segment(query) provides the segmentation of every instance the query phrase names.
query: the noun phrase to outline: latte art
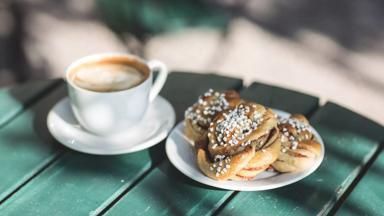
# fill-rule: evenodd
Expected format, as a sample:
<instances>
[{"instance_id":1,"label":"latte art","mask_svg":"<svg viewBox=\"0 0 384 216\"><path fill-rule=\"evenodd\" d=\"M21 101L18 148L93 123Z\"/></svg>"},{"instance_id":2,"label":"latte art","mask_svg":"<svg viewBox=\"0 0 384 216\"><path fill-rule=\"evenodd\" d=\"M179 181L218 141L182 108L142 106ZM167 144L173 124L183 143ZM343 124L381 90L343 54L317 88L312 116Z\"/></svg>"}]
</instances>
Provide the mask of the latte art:
<instances>
[{"instance_id":1,"label":"latte art","mask_svg":"<svg viewBox=\"0 0 384 216\"><path fill-rule=\"evenodd\" d=\"M84 65L73 71L70 77L74 84L81 88L93 91L105 92L118 91L128 89L138 85L142 82L145 78L144 74L135 68L129 65L125 64L114 64L103 63L99 64Z\"/></svg>"}]
</instances>

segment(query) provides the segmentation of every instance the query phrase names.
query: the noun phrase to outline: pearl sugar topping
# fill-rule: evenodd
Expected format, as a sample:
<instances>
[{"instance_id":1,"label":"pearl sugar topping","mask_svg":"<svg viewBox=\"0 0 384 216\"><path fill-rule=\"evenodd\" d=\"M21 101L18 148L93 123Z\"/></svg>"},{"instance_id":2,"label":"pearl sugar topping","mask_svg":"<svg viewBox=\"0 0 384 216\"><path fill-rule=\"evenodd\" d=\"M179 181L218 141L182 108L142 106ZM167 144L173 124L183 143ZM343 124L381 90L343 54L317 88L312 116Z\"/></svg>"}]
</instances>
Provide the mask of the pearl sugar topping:
<instances>
[{"instance_id":1,"label":"pearl sugar topping","mask_svg":"<svg viewBox=\"0 0 384 216\"><path fill-rule=\"evenodd\" d=\"M250 134L255 130L256 130L263 120L263 115L258 112L253 112L250 116L249 114L251 110L248 105L240 104L235 108L227 113L223 113L223 119L218 119L215 129L215 133L218 146L224 147L228 145L233 146L239 145L240 141L244 140L246 136ZM243 142L243 146L249 145L251 142Z\"/></svg>"},{"instance_id":2,"label":"pearl sugar topping","mask_svg":"<svg viewBox=\"0 0 384 216\"><path fill-rule=\"evenodd\" d=\"M300 132L306 131L310 132L310 128L309 125L302 122L296 119L288 118L279 118L279 125L284 124L288 124L298 132L296 133L302 133ZM281 130L282 134L281 139L282 142L287 142L291 144L290 147L292 150L296 150L298 146L300 140L296 137L292 135L286 127L283 127ZM282 146L281 152L285 152L287 151L287 147L286 146Z\"/></svg>"},{"instance_id":3,"label":"pearl sugar topping","mask_svg":"<svg viewBox=\"0 0 384 216\"><path fill-rule=\"evenodd\" d=\"M230 165L231 159L229 156L221 155L216 155L214 158L214 162L210 167L210 169L211 171L215 171L215 174L217 177L224 174L228 172L231 166Z\"/></svg>"},{"instance_id":4,"label":"pearl sugar topping","mask_svg":"<svg viewBox=\"0 0 384 216\"><path fill-rule=\"evenodd\" d=\"M195 124L200 123L204 125L206 125L210 123L213 119L213 118L217 113L221 112L229 107L229 103L225 97L225 94L209 89L210 90L205 93L199 97L197 103L187 109L185 113L185 118L190 119Z\"/></svg>"}]
</instances>

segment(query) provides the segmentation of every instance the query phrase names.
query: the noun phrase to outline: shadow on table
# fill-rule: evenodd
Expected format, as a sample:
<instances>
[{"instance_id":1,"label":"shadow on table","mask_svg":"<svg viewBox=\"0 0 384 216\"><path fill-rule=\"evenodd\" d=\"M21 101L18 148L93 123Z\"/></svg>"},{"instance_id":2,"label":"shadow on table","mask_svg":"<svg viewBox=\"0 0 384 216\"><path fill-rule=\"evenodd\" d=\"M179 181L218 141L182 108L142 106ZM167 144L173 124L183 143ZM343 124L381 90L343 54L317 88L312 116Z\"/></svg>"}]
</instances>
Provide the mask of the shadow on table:
<instances>
[{"instance_id":1,"label":"shadow on table","mask_svg":"<svg viewBox=\"0 0 384 216\"><path fill-rule=\"evenodd\" d=\"M258 196L272 197L283 204L289 203L300 208L305 212L312 213L319 212L324 208L334 214L368 169L379 176L384 170L376 168L369 169L377 154L380 141L384 139L383 129L380 125L341 107L332 104L327 106L321 111L316 113L312 120L319 131L323 133L326 149L326 154L322 165L314 174L301 181L285 187L268 191L254 192L242 192L243 199L252 199ZM188 194L192 200L201 200L205 195L194 191L206 189L205 193L224 191L198 183L188 178L171 165L166 161L157 168L169 183L168 188L177 187L175 193L181 193ZM151 196L156 196L162 201L164 206L172 206L175 212L180 213L186 213L175 205L176 201L174 196L170 195L169 198L161 199L161 197L168 197L162 193L158 194L153 194L153 189L161 186L153 183L152 186L144 189ZM363 214L365 210L354 209L357 214ZM349 178L355 179L352 182L344 183ZM213 202L206 205L211 207L218 203ZM353 148L359 148L351 151L351 144L354 144ZM173 190L168 193L172 194Z\"/></svg>"},{"instance_id":2,"label":"shadow on table","mask_svg":"<svg viewBox=\"0 0 384 216\"><path fill-rule=\"evenodd\" d=\"M152 197L156 200L156 208L165 209L168 214L175 215L184 215L197 208L189 202L199 203L198 207L200 211L204 211L209 210L213 212L218 205L217 200L211 199L204 199L204 197L212 193L216 194L216 196L229 196L232 192L208 186L195 181L186 176L179 171L167 161L165 161L154 169L143 181L145 181L145 188L142 184L139 191L143 191L143 196ZM152 179L156 176L157 179ZM219 192L222 195L218 195Z\"/></svg>"},{"instance_id":3,"label":"shadow on table","mask_svg":"<svg viewBox=\"0 0 384 216\"><path fill-rule=\"evenodd\" d=\"M284 199L284 202L293 203L289 206L299 206L309 213L317 213L324 208L327 203L331 205L326 207L334 214L340 205L354 188L364 174L370 167L380 149L380 144L384 138L384 131L382 126L339 106L332 104L327 104L311 118L311 122L323 137L325 144L325 157L323 162L316 172L304 179L296 183L289 186L269 191L261 192L261 196L274 196L277 200ZM375 169L370 171L380 174L384 171ZM347 181L349 179L353 180L351 182ZM360 212L357 208L355 212Z\"/></svg>"},{"instance_id":4,"label":"shadow on table","mask_svg":"<svg viewBox=\"0 0 384 216\"><path fill-rule=\"evenodd\" d=\"M14 100L22 107L11 107L11 109L19 109L15 111L10 118L2 127L10 127L13 129L5 131L14 132L14 134L9 138L13 139L15 144L22 144L23 140L40 145L44 145L43 149L46 148L53 150L58 149L60 145L53 139L48 130L46 121L49 110L60 100L67 95L66 89L64 85L57 80L55 81L40 81L34 82L21 86L17 86L9 89L7 93ZM12 126L15 121L17 126ZM23 136L25 133L26 137Z\"/></svg>"},{"instance_id":5,"label":"shadow on table","mask_svg":"<svg viewBox=\"0 0 384 216\"><path fill-rule=\"evenodd\" d=\"M328 201L339 202L336 197L337 189L345 190L345 186L341 185L347 176L340 176L339 171L333 167L333 161L342 164L346 164L349 170L348 175L357 167L363 163L365 158L360 155L349 154L345 154L342 148L335 148L337 145L334 138L345 132L367 142L362 149L366 152L371 149L383 139L383 130L381 126L336 105L330 105L322 109L327 111L321 111L315 114L311 121L323 131L328 131L332 132L329 138L325 137L326 147L326 157L322 166L310 177L292 185L282 188L269 191L257 192L259 194L272 195L278 199L282 199L294 206L303 206L306 212L313 212L319 210L319 200L324 202ZM27 112L33 116L33 126L36 134L41 141L37 142L40 148L47 149L47 151L59 151L62 147L52 138L47 129L46 124L46 119L48 112L55 103L66 95L66 90L65 85L61 85L58 89L44 96L44 98L36 104L31 106ZM123 167L131 166L131 162L123 158L130 158L133 154L118 156L94 156L75 153L80 161L87 161L92 164L70 162L66 169L71 173L92 173L92 175L103 177L105 170L109 169L114 170L118 169L117 176L111 172L112 177L117 179L124 178L127 174ZM158 167L154 169L163 173L164 177L169 180L168 185L180 186L182 190L188 190L188 199L196 200L200 200L205 193L221 193L225 196L228 192L224 190L217 189L203 185L188 178L182 174L166 161ZM184 211L173 202L175 198L172 193L154 193L162 185L156 185L156 182L143 189L151 196L158 197L159 202L162 202L164 206L171 206L171 211L178 214ZM158 165L161 161L166 160L164 146L164 141L163 143L153 147L149 151L150 163L154 166ZM16 99L24 100L23 91L11 91L11 95ZM11 135L16 139L30 139L31 137L16 133ZM218 203L209 201L203 204L208 210ZM327 179L337 178L331 185L327 185ZM309 192L311 196L304 200L302 196ZM367 169L369 165L363 165L363 170ZM382 169L374 172L382 173ZM128 186L128 190L133 189ZM137 155L144 152L138 152ZM347 148L350 146L343 146Z\"/></svg>"}]
</instances>

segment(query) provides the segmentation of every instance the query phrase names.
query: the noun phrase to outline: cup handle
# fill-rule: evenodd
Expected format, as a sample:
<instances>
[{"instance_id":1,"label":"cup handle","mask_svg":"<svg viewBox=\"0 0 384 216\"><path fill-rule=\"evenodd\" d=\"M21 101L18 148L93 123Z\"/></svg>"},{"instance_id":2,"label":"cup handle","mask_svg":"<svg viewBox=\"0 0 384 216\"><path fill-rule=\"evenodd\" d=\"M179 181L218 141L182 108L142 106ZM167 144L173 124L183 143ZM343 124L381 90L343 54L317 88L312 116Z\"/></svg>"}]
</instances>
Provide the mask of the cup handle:
<instances>
[{"instance_id":1,"label":"cup handle","mask_svg":"<svg viewBox=\"0 0 384 216\"><path fill-rule=\"evenodd\" d=\"M147 63L151 71L151 72L158 71L159 73L151 88L149 96L149 101L152 102L156 97L157 96L164 85L167 78L168 72L168 70L165 64L157 60L151 60Z\"/></svg>"}]
</instances>

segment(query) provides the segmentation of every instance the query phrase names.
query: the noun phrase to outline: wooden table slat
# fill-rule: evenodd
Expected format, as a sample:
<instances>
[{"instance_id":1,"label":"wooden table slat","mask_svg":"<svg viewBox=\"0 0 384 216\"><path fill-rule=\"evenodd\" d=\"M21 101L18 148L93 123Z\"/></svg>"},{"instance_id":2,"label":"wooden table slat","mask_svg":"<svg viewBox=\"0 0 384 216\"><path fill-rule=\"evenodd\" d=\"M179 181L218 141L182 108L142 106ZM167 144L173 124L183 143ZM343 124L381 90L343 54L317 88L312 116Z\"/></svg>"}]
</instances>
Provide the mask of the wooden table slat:
<instances>
[{"instance_id":1,"label":"wooden table slat","mask_svg":"<svg viewBox=\"0 0 384 216\"><path fill-rule=\"evenodd\" d=\"M222 190L206 186L192 180L181 173L172 166L168 161L164 161L161 165L157 167L121 200L110 210L108 211L106 215L123 215L128 213L131 215L211 215L232 193L232 191Z\"/></svg>"},{"instance_id":2,"label":"wooden table slat","mask_svg":"<svg viewBox=\"0 0 384 216\"><path fill-rule=\"evenodd\" d=\"M258 192L238 192L220 190L197 183L180 173L165 159L164 143L143 151L119 156L93 156L70 151L58 144L50 135L46 127L46 116L49 110L58 100L66 95L66 89L61 80L44 82L40 84L29 83L22 86L0 91L0 100L5 103L0 108L0 179L0 213L7 215L27 215L46 214L57 215L80 214L96 214L109 208L118 196L125 195L105 213L112 215L118 214L177 215L200 215L218 213L225 215L247 215L252 214L271 215L303 215L326 214L337 204L341 203L339 199L363 170L368 168L367 163L380 148L380 142L384 140L384 131L383 127L346 109L332 103L326 104L311 118L311 122L323 137L326 144L326 156L322 165L315 173L295 184L274 190ZM198 96L209 88L218 89L239 88L243 85L241 80L218 76L187 73L171 73L162 94L174 105L177 115L177 121L182 120L184 111ZM383 212L383 191L380 183L383 175L384 157L382 152L337 213L342 215L379 214ZM318 99L308 95L259 83L255 83L241 93L244 98L253 100L271 107L309 115L315 111L318 106Z\"/></svg>"},{"instance_id":3,"label":"wooden table slat","mask_svg":"<svg viewBox=\"0 0 384 216\"><path fill-rule=\"evenodd\" d=\"M117 197L131 186L135 179L139 179L144 174L153 166L161 161L164 157L164 146L160 144L149 149L134 153L117 156L95 156L82 154L70 151L28 184L16 193L1 206L0 210L6 214L17 215L28 213L32 215L37 214L67 215L70 214L95 214L99 213ZM204 75L185 73L171 73L161 94L169 100L174 107L179 118L181 118L186 107L196 100L197 96L211 88L218 89L238 89L242 87L242 81L238 79L227 78L215 75Z\"/></svg>"},{"instance_id":4,"label":"wooden table slat","mask_svg":"<svg viewBox=\"0 0 384 216\"><path fill-rule=\"evenodd\" d=\"M0 211L8 215L69 215L86 215L95 214L99 212L128 187L145 172L151 167L151 157L148 151L142 151L138 153L119 156L107 156L109 157L89 155L73 152L66 154L44 172L35 178L5 202L3 206L0 206Z\"/></svg>"},{"instance_id":5,"label":"wooden table slat","mask_svg":"<svg viewBox=\"0 0 384 216\"><path fill-rule=\"evenodd\" d=\"M318 108L319 104L319 99L313 96L305 94L304 93L286 89L280 87L272 86L256 82L249 86L247 92L243 92L242 97L245 99L250 99L262 104L268 105L269 107L278 109L283 110L290 113L297 113L310 114L314 112Z\"/></svg>"},{"instance_id":6,"label":"wooden table slat","mask_svg":"<svg viewBox=\"0 0 384 216\"><path fill-rule=\"evenodd\" d=\"M167 78L167 82L161 92L161 94L170 101L176 112L176 122L181 121L184 117L184 112L192 103L196 101L199 96L210 89L216 90L220 90L233 89L238 90L243 87L243 83L241 79L226 77L214 74L200 74L184 72L174 72Z\"/></svg>"},{"instance_id":7,"label":"wooden table slat","mask_svg":"<svg viewBox=\"0 0 384 216\"><path fill-rule=\"evenodd\" d=\"M125 213L136 215L209 215L213 213L232 195L233 191L222 190L200 184L190 179L182 174L166 160L161 166L157 167L115 205L107 213L107 215L121 215ZM289 105L277 104L276 101L283 97L291 97L290 102L295 102L295 107L290 107L289 111L294 112L305 111L304 115L311 111L317 106L318 102L317 98L290 91L287 92L283 89L265 85L253 85L241 92L242 97L251 100L262 102L266 105L279 108L284 107L289 107ZM283 103L288 101L282 99Z\"/></svg>"},{"instance_id":8,"label":"wooden table slat","mask_svg":"<svg viewBox=\"0 0 384 216\"><path fill-rule=\"evenodd\" d=\"M50 90L58 85L59 80L46 80L42 81L35 81L20 85L8 87L8 88L0 90L0 99L1 103L0 110L0 127L15 117L24 109L35 101L45 93L50 91Z\"/></svg>"},{"instance_id":9,"label":"wooden table slat","mask_svg":"<svg viewBox=\"0 0 384 216\"><path fill-rule=\"evenodd\" d=\"M337 215L355 216L366 215L384 215L384 189L383 185L384 171L384 151L381 151L378 157L368 171L357 185L353 190L341 207L337 212Z\"/></svg>"},{"instance_id":10,"label":"wooden table slat","mask_svg":"<svg viewBox=\"0 0 384 216\"><path fill-rule=\"evenodd\" d=\"M326 214L332 209L340 197L350 185L372 156L379 146L379 142L383 137L383 127L348 110L332 103L328 103L323 107L311 118L311 122L321 135L325 143L325 158L318 170L308 177L292 185L277 189L259 192L241 192L230 201L220 213L223 215L249 215L251 208L253 214L266 215L270 214L277 215L307 215Z\"/></svg>"},{"instance_id":11,"label":"wooden table slat","mask_svg":"<svg viewBox=\"0 0 384 216\"><path fill-rule=\"evenodd\" d=\"M46 116L49 109L62 97L66 94L66 89L64 85L62 85L55 89L43 98L20 114L0 130L0 180L0 202L21 185L34 175L54 158L60 146L51 138L46 125Z\"/></svg>"}]
</instances>

